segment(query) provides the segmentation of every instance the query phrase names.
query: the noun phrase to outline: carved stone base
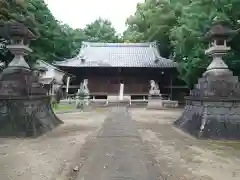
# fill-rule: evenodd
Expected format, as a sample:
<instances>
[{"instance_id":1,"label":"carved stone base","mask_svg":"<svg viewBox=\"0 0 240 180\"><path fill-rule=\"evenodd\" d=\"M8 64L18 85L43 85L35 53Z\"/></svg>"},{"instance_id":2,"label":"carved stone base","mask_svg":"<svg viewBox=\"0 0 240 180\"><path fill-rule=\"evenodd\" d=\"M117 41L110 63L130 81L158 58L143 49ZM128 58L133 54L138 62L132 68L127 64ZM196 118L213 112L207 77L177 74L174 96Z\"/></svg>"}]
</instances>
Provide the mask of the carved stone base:
<instances>
[{"instance_id":1,"label":"carved stone base","mask_svg":"<svg viewBox=\"0 0 240 180\"><path fill-rule=\"evenodd\" d=\"M175 125L186 132L194 136L199 138L216 139L240 139L240 100L220 99L210 100L204 99L206 100L188 100L186 105L185 110L180 118L174 122Z\"/></svg>"},{"instance_id":2,"label":"carved stone base","mask_svg":"<svg viewBox=\"0 0 240 180\"><path fill-rule=\"evenodd\" d=\"M162 109L163 107L163 102L161 96L149 96L148 101L147 108L150 109Z\"/></svg>"},{"instance_id":3,"label":"carved stone base","mask_svg":"<svg viewBox=\"0 0 240 180\"><path fill-rule=\"evenodd\" d=\"M149 92L150 96L160 96L161 94L160 95L160 90L156 89L157 90L150 90Z\"/></svg>"},{"instance_id":4,"label":"carved stone base","mask_svg":"<svg viewBox=\"0 0 240 180\"><path fill-rule=\"evenodd\" d=\"M33 96L35 97L18 98L0 99L0 136L3 137L15 136L16 137L36 137L41 135L53 129L62 123L54 113L52 109L50 101L50 97L46 96Z\"/></svg>"},{"instance_id":5,"label":"carved stone base","mask_svg":"<svg viewBox=\"0 0 240 180\"><path fill-rule=\"evenodd\" d=\"M76 109L82 109L88 106L89 106L89 96L87 96L82 99L80 98L79 100L77 97L76 102Z\"/></svg>"},{"instance_id":6,"label":"carved stone base","mask_svg":"<svg viewBox=\"0 0 240 180\"><path fill-rule=\"evenodd\" d=\"M106 106L118 106L120 105L127 106L131 105L131 97L127 95L124 95L122 98L122 100L120 100L119 95L109 95L107 98L106 102Z\"/></svg>"}]
</instances>

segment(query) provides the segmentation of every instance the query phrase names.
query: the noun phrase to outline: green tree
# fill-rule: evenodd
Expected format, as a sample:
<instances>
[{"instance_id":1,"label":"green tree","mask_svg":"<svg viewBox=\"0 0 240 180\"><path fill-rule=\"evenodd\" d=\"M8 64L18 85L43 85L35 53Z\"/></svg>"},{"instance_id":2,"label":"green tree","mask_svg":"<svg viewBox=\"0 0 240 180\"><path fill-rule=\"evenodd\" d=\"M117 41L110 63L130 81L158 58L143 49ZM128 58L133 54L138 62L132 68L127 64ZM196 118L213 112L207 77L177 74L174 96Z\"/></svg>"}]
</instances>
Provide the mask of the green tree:
<instances>
[{"instance_id":1,"label":"green tree","mask_svg":"<svg viewBox=\"0 0 240 180\"><path fill-rule=\"evenodd\" d=\"M28 58L31 63L35 62L38 58L48 62L52 62L54 60L62 60L65 58L71 58L77 54L81 46L82 41L114 42L118 42L119 40L115 30L112 26L111 22L102 19L98 19L92 23L88 25L83 29L73 29L67 25L57 21L48 8L44 0L0 0L0 21L3 22L15 21L20 22L24 24L38 37L37 40L31 42L31 47L33 51Z\"/></svg>"},{"instance_id":2,"label":"green tree","mask_svg":"<svg viewBox=\"0 0 240 180\"><path fill-rule=\"evenodd\" d=\"M71 57L71 51L72 51L70 43L70 34L67 34L67 32L63 30L59 23L54 17L43 0L29 0L27 6L28 12L34 14L35 22L35 26L38 31L38 38L37 40L32 42L31 47L33 48L34 52L32 55L34 60L35 59L40 59L51 62L51 61L59 58L60 57Z\"/></svg>"},{"instance_id":3,"label":"green tree","mask_svg":"<svg viewBox=\"0 0 240 180\"><path fill-rule=\"evenodd\" d=\"M116 31L112 25L110 21L99 18L92 23L88 24L83 30L85 34L87 37L88 41L95 42L117 42L119 41L119 37L117 35Z\"/></svg>"},{"instance_id":4,"label":"green tree","mask_svg":"<svg viewBox=\"0 0 240 180\"><path fill-rule=\"evenodd\" d=\"M67 36L68 34L68 41L70 42L69 45L71 48L71 55L72 57L77 55L80 49L82 42L83 41L87 41L88 39L88 38L82 29L72 29L69 25L65 24L61 24L61 27L63 31L64 31Z\"/></svg>"},{"instance_id":5,"label":"green tree","mask_svg":"<svg viewBox=\"0 0 240 180\"><path fill-rule=\"evenodd\" d=\"M183 0L179 1L175 0L144 0L146 2L138 4L135 14L127 19L126 23L128 27L123 36L124 41L133 42L157 41L158 42L161 55L167 57L172 57L179 64L178 69L180 73L180 76L191 88L211 61L205 54L204 51L208 46L208 42L204 40L204 36L207 31L216 17L229 23L233 29L239 29L240 10L239 12L240 4L240 0ZM240 35L237 35L231 43L232 50L230 54L226 57L226 61L230 68L240 69L240 44L239 46Z\"/></svg>"},{"instance_id":6,"label":"green tree","mask_svg":"<svg viewBox=\"0 0 240 180\"><path fill-rule=\"evenodd\" d=\"M180 18L178 20L178 25L171 29L171 37L173 48L174 46L175 60L180 63L179 70L180 74L183 80L191 87L196 83L199 77L210 63L210 59L205 55L204 51L208 46L208 42L203 39L204 35L208 31L212 24L216 19L223 20L227 22L235 29L240 27L236 24L240 14L234 6L239 7L240 1L232 0L213 1L213 0L197 0L192 2L183 8ZM235 46L232 52L226 59L226 61L230 68L237 65L239 68L240 62L233 59L236 58L236 46L240 47L235 42Z\"/></svg>"},{"instance_id":7,"label":"green tree","mask_svg":"<svg viewBox=\"0 0 240 180\"><path fill-rule=\"evenodd\" d=\"M1 21L6 22L11 21L15 21L20 22L26 25L38 38L36 41L31 42L31 48L35 51L30 56L30 60L34 61L37 59L42 59L47 61L51 61L56 56L70 56L72 51L68 47L63 47L64 44L69 44L65 38L58 38L61 37L66 37L62 31L60 26L51 13L47 7L43 0L13 0L9 1L5 0L0 0L0 13Z\"/></svg>"},{"instance_id":8,"label":"green tree","mask_svg":"<svg viewBox=\"0 0 240 180\"><path fill-rule=\"evenodd\" d=\"M171 28L175 26L177 22L177 19L179 15L179 9L175 2L174 6L171 1L165 0L147 0L143 3L139 3L137 6L137 9L134 15L129 17L126 22L128 29L123 33L124 39L131 42L144 41L156 41L160 44L159 48L162 56L169 57L171 53L172 46L169 38L170 36L170 32Z\"/></svg>"}]
</instances>

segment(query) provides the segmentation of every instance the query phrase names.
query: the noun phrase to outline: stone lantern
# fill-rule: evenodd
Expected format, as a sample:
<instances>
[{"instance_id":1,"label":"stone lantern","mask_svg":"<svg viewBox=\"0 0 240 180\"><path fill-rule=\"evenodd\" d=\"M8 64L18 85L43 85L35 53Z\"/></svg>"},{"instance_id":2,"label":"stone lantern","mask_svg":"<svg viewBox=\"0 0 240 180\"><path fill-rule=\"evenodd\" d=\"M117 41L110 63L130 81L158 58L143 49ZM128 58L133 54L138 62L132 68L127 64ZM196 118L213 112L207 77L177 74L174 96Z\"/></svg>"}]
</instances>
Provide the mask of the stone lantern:
<instances>
[{"instance_id":1,"label":"stone lantern","mask_svg":"<svg viewBox=\"0 0 240 180\"><path fill-rule=\"evenodd\" d=\"M29 68L29 66L26 61L25 62L24 56L26 56L33 51L29 48L29 44L31 40L35 40L36 38L36 36L30 31L24 25L20 23L8 23L6 24L5 25L5 31L8 31L8 37L10 41L10 43L7 47L14 55L14 59L10 62L8 66L24 67Z\"/></svg>"},{"instance_id":2,"label":"stone lantern","mask_svg":"<svg viewBox=\"0 0 240 180\"><path fill-rule=\"evenodd\" d=\"M208 67L206 73L205 71L205 75L209 73L212 73L220 75L222 72L223 74L229 72L228 66L225 64L222 58L227 52L231 50L231 48L227 46L227 42L232 39L230 38L238 32L234 30L233 30L228 27L226 23L219 21L215 23L214 23L212 27L207 33L205 37L211 42L210 45L209 50L208 48L205 52L205 54L211 56L213 59L211 63Z\"/></svg>"},{"instance_id":3,"label":"stone lantern","mask_svg":"<svg viewBox=\"0 0 240 180\"><path fill-rule=\"evenodd\" d=\"M5 39L9 40L10 44L6 46L14 55L13 60L9 64L7 68L3 69L0 75L0 136L8 137L6 136L34 137L38 136L54 128L62 123L55 115L52 109L50 101L50 96L47 95L47 91L43 88L39 82L39 77L35 70L31 69L24 58L28 53L33 51L29 47L30 40L36 39L33 33L26 28L22 23L6 23L4 24L0 24L0 35Z\"/></svg>"},{"instance_id":4,"label":"stone lantern","mask_svg":"<svg viewBox=\"0 0 240 180\"><path fill-rule=\"evenodd\" d=\"M198 81L198 82L191 91L189 96L185 97L186 102L185 109L181 117L174 122L175 125L185 131L199 138L222 139L240 139L240 85L238 81L238 77L233 76L232 72L224 62L222 58L230 49L226 44L237 31L232 30L223 22L215 22L205 37L210 40L211 46L204 52L208 55L212 57L212 61L203 75Z\"/></svg>"}]
</instances>

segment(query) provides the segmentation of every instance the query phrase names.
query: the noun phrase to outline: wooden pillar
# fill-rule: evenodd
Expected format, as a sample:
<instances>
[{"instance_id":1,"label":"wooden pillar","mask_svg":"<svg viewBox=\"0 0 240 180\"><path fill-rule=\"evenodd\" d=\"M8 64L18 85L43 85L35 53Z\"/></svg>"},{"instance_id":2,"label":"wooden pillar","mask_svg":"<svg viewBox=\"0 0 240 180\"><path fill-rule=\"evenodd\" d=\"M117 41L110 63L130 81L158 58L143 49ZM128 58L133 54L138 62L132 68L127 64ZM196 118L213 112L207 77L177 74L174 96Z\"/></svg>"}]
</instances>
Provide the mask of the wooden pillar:
<instances>
[{"instance_id":1,"label":"wooden pillar","mask_svg":"<svg viewBox=\"0 0 240 180\"><path fill-rule=\"evenodd\" d=\"M124 92L124 83L122 83L124 82L120 83L119 94L119 100L123 100Z\"/></svg>"},{"instance_id":2,"label":"wooden pillar","mask_svg":"<svg viewBox=\"0 0 240 180\"><path fill-rule=\"evenodd\" d=\"M172 75L170 75L170 100L172 100Z\"/></svg>"},{"instance_id":3,"label":"wooden pillar","mask_svg":"<svg viewBox=\"0 0 240 180\"><path fill-rule=\"evenodd\" d=\"M66 90L66 96L68 96L68 93L70 81L70 77L67 77L67 81Z\"/></svg>"},{"instance_id":4,"label":"wooden pillar","mask_svg":"<svg viewBox=\"0 0 240 180\"><path fill-rule=\"evenodd\" d=\"M48 95L51 95L52 83L50 83L48 89Z\"/></svg>"}]
</instances>

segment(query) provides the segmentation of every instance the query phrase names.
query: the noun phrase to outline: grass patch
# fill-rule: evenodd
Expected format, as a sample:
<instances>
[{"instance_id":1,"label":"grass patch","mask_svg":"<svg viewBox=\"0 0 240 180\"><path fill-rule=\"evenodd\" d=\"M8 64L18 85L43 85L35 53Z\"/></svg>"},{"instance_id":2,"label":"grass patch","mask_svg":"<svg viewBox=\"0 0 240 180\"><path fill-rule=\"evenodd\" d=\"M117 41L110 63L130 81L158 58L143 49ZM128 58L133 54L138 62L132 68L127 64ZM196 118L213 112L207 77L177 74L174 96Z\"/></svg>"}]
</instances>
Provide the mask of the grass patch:
<instances>
[{"instance_id":1,"label":"grass patch","mask_svg":"<svg viewBox=\"0 0 240 180\"><path fill-rule=\"evenodd\" d=\"M58 104L58 106L53 108L54 112L56 113L57 112L70 111L75 109L76 108L72 105L60 104Z\"/></svg>"},{"instance_id":2,"label":"grass patch","mask_svg":"<svg viewBox=\"0 0 240 180\"><path fill-rule=\"evenodd\" d=\"M96 110L94 111L98 112L103 113L101 112L106 112L107 110L107 109L103 107L104 108L99 107L94 109Z\"/></svg>"},{"instance_id":3,"label":"grass patch","mask_svg":"<svg viewBox=\"0 0 240 180\"><path fill-rule=\"evenodd\" d=\"M215 144L227 147L230 147L237 150L240 150L240 142L238 141L218 141L216 142L215 143Z\"/></svg>"},{"instance_id":4,"label":"grass patch","mask_svg":"<svg viewBox=\"0 0 240 180\"><path fill-rule=\"evenodd\" d=\"M236 150L240 150L240 141L228 140L224 140L220 141L222 140L218 140L216 141L210 141L209 143L211 144L213 148L217 148L219 150L223 150L227 148L232 148ZM210 145L209 147L211 147Z\"/></svg>"}]
</instances>

